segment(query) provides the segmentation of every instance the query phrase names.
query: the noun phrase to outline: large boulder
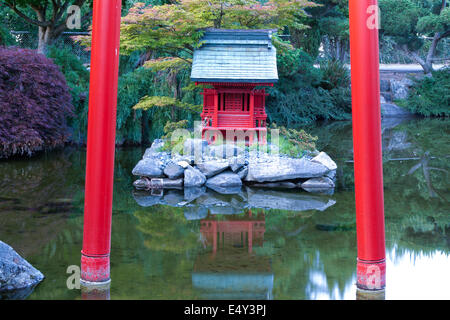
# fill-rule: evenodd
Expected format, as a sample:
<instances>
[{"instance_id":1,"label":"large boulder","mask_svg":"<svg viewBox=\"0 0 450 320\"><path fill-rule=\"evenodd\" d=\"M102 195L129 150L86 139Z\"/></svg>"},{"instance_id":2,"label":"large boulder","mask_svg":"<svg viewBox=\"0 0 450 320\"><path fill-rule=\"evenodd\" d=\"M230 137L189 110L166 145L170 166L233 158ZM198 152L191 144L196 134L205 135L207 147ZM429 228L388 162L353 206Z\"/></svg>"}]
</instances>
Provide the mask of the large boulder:
<instances>
[{"instance_id":1,"label":"large boulder","mask_svg":"<svg viewBox=\"0 0 450 320\"><path fill-rule=\"evenodd\" d=\"M200 187L204 185L206 181L206 176L196 168L190 167L189 165L184 172L184 186L187 187Z\"/></svg>"},{"instance_id":2,"label":"large boulder","mask_svg":"<svg viewBox=\"0 0 450 320\"><path fill-rule=\"evenodd\" d=\"M170 161L166 166L163 171L166 176L170 179L177 179L183 176L184 172L184 167L177 163Z\"/></svg>"},{"instance_id":3,"label":"large boulder","mask_svg":"<svg viewBox=\"0 0 450 320\"><path fill-rule=\"evenodd\" d=\"M277 158L271 161L258 161L251 158L248 167L248 173L245 179L246 181L263 182L267 182L282 181L303 178L311 178L324 176L330 170L325 166L319 163L311 161L305 158L297 159L291 158L273 157Z\"/></svg>"},{"instance_id":4,"label":"large boulder","mask_svg":"<svg viewBox=\"0 0 450 320\"><path fill-rule=\"evenodd\" d=\"M232 171L236 173L237 172L243 167L246 165L246 159L242 156L236 156L238 157L234 157L229 160L229 164Z\"/></svg>"},{"instance_id":5,"label":"large boulder","mask_svg":"<svg viewBox=\"0 0 450 320\"><path fill-rule=\"evenodd\" d=\"M221 173L207 180L206 185L208 187L233 187L242 186L242 182L239 176L235 173L230 171L226 171L226 172Z\"/></svg>"},{"instance_id":6,"label":"large boulder","mask_svg":"<svg viewBox=\"0 0 450 320\"><path fill-rule=\"evenodd\" d=\"M318 189L320 190L334 188L335 186L335 182L334 184L333 180L328 177L320 177L318 178L313 178L308 180L301 184L301 187L307 191L313 191Z\"/></svg>"},{"instance_id":7,"label":"large boulder","mask_svg":"<svg viewBox=\"0 0 450 320\"><path fill-rule=\"evenodd\" d=\"M208 188L212 189L217 192L223 194L237 194L241 191L242 183L240 176L235 173L230 171L226 171L215 176L207 180L206 185Z\"/></svg>"},{"instance_id":8,"label":"large boulder","mask_svg":"<svg viewBox=\"0 0 450 320\"><path fill-rule=\"evenodd\" d=\"M8 296L12 291L29 289L34 287L44 279L44 275L25 260L11 247L0 240L0 296Z\"/></svg>"},{"instance_id":9,"label":"large boulder","mask_svg":"<svg viewBox=\"0 0 450 320\"><path fill-rule=\"evenodd\" d=\"M337 168L337 166L335 162L324 152L320 152L317 156L312 159L311 161L314 162L321 164L328 168L330 170L336 170Z\"/></svg>"},{"instance_id":10,"label":"large boulder","mask_svg":"<svg viewBox=\"0 0 450 320\"><path fill-rule=\"evenodd\" d=\"M140 160L133 170L132 174L137 176L153 178L154 177L163 177L163 169L164 163L160 160L156 158L145 158L141 160Z\"/></svg>"},{"instance_id":11,"label":"large boulder","mask_svg":"<svg viewBox=\"0 0 450 320\"><path fill-rule=\"evenodd\" d=\"M226 161L221 161L211 160L209 161L208 161L197 163L197 168L208 178L212 177L224 171L229 167L229 163Z\"/></svg>"},{"instance_id":12,"label":"large boulder","mask_svg":"<svg viewBox=\"0 0 450 320\"><path fill-rule=\"evenodd\" d=\"M236 172L238 176L239 176L241 180L244 180L246 177L248 173L248 166L245 166L242 168L237 172Z\"/></svg>"}]
</instances>

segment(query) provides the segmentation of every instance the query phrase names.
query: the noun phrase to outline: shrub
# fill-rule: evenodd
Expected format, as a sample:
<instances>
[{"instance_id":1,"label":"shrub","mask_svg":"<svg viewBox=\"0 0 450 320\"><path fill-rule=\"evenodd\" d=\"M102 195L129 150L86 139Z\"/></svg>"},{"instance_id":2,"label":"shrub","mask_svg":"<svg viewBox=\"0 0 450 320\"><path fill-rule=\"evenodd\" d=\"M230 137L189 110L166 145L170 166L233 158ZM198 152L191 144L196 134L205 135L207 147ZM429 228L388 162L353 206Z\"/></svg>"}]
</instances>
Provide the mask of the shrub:
<instances>
[{"instance_id":1,"label":"shrub","mask_svg":"<svg viewBox=\"0 0 450 320\"><path fill-rule=\"evenodd\" d=\"M302 129L300 130L288 129L283 126L278 127L275 123L272 122L271 129L279 129L279 152L293 157L301 157L309 151L314 152L316 151L316 143L319 137L315 136L312 136Z\"/></svg>"},{"instance_id":2,"label":"shrub","mask_svg":"<svg viewBox=\"0 0 450 320\"><path fill-rule=\"evenodd\" d=\"M67 116L73 116L73 111L69 90L63 75L55 64L47 58L30 49L6 48L0 48L0 158L15 155L31 155L36 151L58 147L68 141L69 133L66 123Z\"/></svg>"},{"instance_id":3,"label":"shrub","mask_svg":"<svg viewBox=\"0 0 450 320\"><path fill-rule=\"evenodd\" d=\"M268 90L269 96L267 102L267 106L266 110L268 115L269 121L290 127L302 125L323 119L328 119L341 120L350 118L351 108L351 100L350 77L348 70L340 62L332 61L322 64L320 69L314 67L314 62L311 56L299 49L291 50L293 51L278 55L277 62L280 72L280 80L274 87ZM297 64L292 62L297 58Z\"/></svg>"},{"instance_id":4,"label":"shrub","mask_svg":"<svg viewBox=\"0 0 450 320\"><path fill-rule=\"evenodd\" d=\"M10 46L15 44L15 42L10 33L8 29L2 25L0 25L0 46Z\"/></svg>"},{"instance_id":5,"label":"shrub","mask_svg":"<svg viewBox=\"0 0 450 320\"><path fill-rule=\"evenodd\" d=\"M54 63L58 65L61 71L64 75L67 83L70 88L70 92L72 96L72 103L74 107L75 117L69 119L68 124L71 128L72 132L71 138L74 143L83 143L86 141L87 133L88 98L89 84L89 72L70 48L51 46L48 49L47 56L52 59Z\"/></svg>"},{"instance_id":6,"label":"shrub","mask_svg":"<svg viewBox=\"0 0 450 320\"><path fill-rule=\"evenodd\" d=\"M415 85L410 90L407 99L398 103L400 105L405 107L414 113L427 117L434 116L442 116L446 117L450 116L450 69L445 69L443 70L432 72L432 77L426 77L419 80L415 80Z\"/></svg>"},{"instance_id":7,"label":"shrub","mask_svg":"<svg viewBox=\"0 0 450 320\"><path fill-rule=\"evenodd\" d=\"M164 146L162 147L162 151L168 151L177 150L181 154L183 154L183 145L187 138L191 137L186 135L179 136L177 140L171 138L174 132L180 129L186 129L188 125L188 120L182 120L178 122L172 122L168 121L164 127L164 131L165 135L161 138L164 140Z\"/></svg>"}]
</instances>

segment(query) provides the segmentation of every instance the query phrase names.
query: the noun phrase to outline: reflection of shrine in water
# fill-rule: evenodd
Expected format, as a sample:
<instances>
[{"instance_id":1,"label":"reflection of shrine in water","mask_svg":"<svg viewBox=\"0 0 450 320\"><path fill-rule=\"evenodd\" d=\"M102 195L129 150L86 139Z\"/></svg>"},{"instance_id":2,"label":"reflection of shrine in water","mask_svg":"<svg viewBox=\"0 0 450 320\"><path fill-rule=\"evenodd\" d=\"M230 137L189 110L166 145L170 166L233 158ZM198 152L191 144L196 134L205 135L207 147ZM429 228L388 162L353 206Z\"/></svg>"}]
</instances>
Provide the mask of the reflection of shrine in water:
<instances>
[{"instance_id":1,"label":"reflection of shrine in water","mask_svg":"<svg viewBox=\"0 0 450 320\"><path fill-rule=\"evenodd\" d=\"M256 247L262 247L264 238L265 226L265 218L263 210L256 211L248 210L245 214L222 216L210 215L201 221L200 229L204 246L207 252L199 255L195 262L192 277L193 287L199 291L201 298L208 299L271 299L274 275L271 269L270 258L257 255L252 251Z\"/></svg>"}]
</instances>

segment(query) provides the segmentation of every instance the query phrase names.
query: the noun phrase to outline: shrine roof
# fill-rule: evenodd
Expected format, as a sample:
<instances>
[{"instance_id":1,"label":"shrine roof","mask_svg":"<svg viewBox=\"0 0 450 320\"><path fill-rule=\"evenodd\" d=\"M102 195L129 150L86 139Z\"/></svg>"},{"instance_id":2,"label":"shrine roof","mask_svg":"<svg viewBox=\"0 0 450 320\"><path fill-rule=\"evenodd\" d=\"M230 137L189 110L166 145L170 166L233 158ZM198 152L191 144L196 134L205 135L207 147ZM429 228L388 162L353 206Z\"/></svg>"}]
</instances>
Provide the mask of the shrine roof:
<instances>
[{"instance_id":1,"label":"shrine roof","mask_svg":"<svg viewBox=\"0 0 450 320\"><path fill-rule=\"evenodd\" d=\"M240 82L263 83L272 83L277 81L278 77L276 57L276 48L272 45L271 38L275 30L237 30L215 29L207 29L201 41L201 47L195 50L193 60L191 80L198 82Z\"/></svg>"}]
</instances>

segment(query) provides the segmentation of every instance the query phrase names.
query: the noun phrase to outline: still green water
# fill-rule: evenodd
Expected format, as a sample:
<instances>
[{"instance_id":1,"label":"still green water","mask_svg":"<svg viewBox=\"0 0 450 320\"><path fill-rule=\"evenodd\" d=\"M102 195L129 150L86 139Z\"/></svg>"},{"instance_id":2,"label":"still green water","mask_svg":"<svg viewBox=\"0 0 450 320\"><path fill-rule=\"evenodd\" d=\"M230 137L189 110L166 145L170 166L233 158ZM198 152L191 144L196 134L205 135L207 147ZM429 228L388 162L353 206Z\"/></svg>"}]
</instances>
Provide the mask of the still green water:
<instances>
[{"instance_id":1,"label":"still green water","mask_svg":"<svg viewBox=\"0 0 450 320\"><path fill-rule=\"evenodd\" d=\"M116 161L113 212L110 295L111 299L341 299L356 299L356 245L351 122L334 122L307 129L319 137L318 149L326 152L338 163L337 188L333 195L313 196L301 190L299 196L332 205L325 209L300 211L275 209L249 209L245 197L215 195L215 201L231 203L234 211L223 214L217 208L198 215L191 210L163 205L140 207L133 194L131 170L146 150L139 148L116 149ZM387 256L386 299L450 299L450 254L449 173L450 167L449 120L389 120L383 122L383 144ZM67 288L67 267L80 264L83 224L85 149L67 148L30 159L0 161L0 239L10 245L45 275L45 279L27 299L81 299L81 290ZM211 234L214 223L221 232L215 242ZM292 197L292 192L286 192L286 198ZM285 191L277 191L279 197ZM251 223L253 232L248 232Z\"/></svg>"}]
</instances>

